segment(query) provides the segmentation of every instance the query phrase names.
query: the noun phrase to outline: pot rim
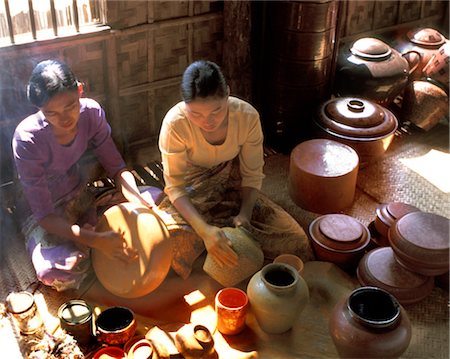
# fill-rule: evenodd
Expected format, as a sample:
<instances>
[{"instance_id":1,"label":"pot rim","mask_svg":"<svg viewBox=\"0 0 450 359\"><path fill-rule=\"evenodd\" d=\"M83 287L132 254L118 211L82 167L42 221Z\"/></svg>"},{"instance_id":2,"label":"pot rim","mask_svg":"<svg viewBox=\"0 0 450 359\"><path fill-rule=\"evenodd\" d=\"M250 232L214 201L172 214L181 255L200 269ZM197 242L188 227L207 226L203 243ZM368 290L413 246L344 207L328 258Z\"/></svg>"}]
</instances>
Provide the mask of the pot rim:
<instances>
[{"instance_id":1,"label":"pot rim","mask_svg":"<svg viewBox=\"0 0 450 359\"><path fill-rule=\"evenodd\" d=\"M368 325L374 328L383 328L390 327L394 325L399 321L401 313L401 308L400 304L396 298L391 294L387 291L381 288L372 286L363 286L352 291L352 292L347 299L346 306L352 318L353 318L358 322L364 325ZM370 292L377 293L381 293L388 298L391 302L393 306L395 313L391 318L384 320L373 320L365 318L361 316L353 310L351 303L354 298L362 292Z\"/></svg>"},{"instance_id":2,"label":"pot rim","mask_svg":"<svg viewBox=\"0 0 450 359\"><path fill-rule=\"evenodd\" d=\"M262 268L261 273L261 278L264 283L272 288L279 289L287 289L294 288L299 280L299 275L295 268L287 264L281 263L270 263ZM292 283L285 285L277 285L270 282L266 279L266 274L271 271L276 270L274 269L279 269L292 275L293 279Z\"/></svg>"},{"instance_id":3,"label":"pot rim","mask_svg":"<svg viewBox=\"0 0 450 359\"><path fill-rule=\"evenodd\" d=\"M137 324L134 312L129 308L122 306L114 306L105 309L98 315L95 321L95 325L96 329L102 333L107 334L115 334L128 330ZM98 325L98 321L102 314L108 311L109 310L113 310L116 309L121 309L128 311L131 315L131 322L126 326L122 328L115 330L107 330Z\"/></svg>"}]
</instances>

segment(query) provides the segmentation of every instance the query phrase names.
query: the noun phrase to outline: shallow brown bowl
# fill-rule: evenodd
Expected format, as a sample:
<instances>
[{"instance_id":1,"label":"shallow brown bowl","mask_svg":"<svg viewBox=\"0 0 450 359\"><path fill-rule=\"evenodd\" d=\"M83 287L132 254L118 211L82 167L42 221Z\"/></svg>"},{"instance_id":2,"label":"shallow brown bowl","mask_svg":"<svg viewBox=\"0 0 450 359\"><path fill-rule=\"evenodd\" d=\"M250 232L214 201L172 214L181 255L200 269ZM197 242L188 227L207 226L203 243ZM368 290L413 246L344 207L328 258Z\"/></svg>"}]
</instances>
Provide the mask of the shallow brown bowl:
<instances>
[{"instance_id":1,"label":"shallow brown bowl","mask_svg":"<svg viewBox=\"0 0 450 359\"><path fill-rule=\"evenodd\" d=\"M109 345L116 345L120 346L123 345L133 337L136 331L137 325L134 314L130 309L124 307L120 307L111 307L106 309L100 313L96 320L96 337L99 342Z\"/></svg>"},{"instance_id":2,"label":"shallow brown bowl","mask_svg":"<svg viewBox=\"0 0 450 359\"><path fill-rule=\"evenodd\" d=\"M404 216L395 222L388 232L388 238L396 257L397 261L406 268L414 272L429 276L436 276L448 272L449 266L449 219L436 214L423 212L412 212Z\"/></svg>"}]
</instances>

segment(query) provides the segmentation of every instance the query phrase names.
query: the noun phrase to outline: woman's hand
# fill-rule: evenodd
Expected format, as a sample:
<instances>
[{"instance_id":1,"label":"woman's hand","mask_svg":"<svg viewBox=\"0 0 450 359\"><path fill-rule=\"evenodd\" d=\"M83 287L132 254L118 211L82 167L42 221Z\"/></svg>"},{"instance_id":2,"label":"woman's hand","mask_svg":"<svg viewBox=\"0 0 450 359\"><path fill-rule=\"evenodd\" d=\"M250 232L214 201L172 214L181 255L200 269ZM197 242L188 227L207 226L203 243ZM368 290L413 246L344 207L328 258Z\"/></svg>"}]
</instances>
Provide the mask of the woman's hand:
<instances>
[{"instance_id":1,"label":"woman's hand","mask_svg":"<svg viewBox=\"0 0 450 359\"><path fill-rule=\"evenodd\" d=\"M112 231L108 231L104 232L97 232L95 239L90 246L99 250L107 256L112 259L117 259L123 261L127 263L131 262L137 259L138 257L136 250L128 247L127 243L123 236L123 234Z\"/></svg>"},{"instance_id":2,"label":"woman's hand","mask_svg":"<svg viewBox=\"0 0 450 359\"><path fill-rule=\"evenodd\" d=\"M243 214L239 214L233 218L233 223L235 227L244 227L248 228L250 226L250 222L249 218L245 215Z\"/></svg>"},{"instance_id":3,"label":"woman's hand","mask_svg":"<svg viewBox=\"0 0 450 359\"><path fill-rule=\"evenodd\" d=\"M231 242L224 233L221 228L214 226L208 225L202 233L199 233L204 242L206 248L208 252L216 261L219 265L224 266L231 267L237 265L238 261L238 255L233 251Z\"/></svg>"}]
</instances>

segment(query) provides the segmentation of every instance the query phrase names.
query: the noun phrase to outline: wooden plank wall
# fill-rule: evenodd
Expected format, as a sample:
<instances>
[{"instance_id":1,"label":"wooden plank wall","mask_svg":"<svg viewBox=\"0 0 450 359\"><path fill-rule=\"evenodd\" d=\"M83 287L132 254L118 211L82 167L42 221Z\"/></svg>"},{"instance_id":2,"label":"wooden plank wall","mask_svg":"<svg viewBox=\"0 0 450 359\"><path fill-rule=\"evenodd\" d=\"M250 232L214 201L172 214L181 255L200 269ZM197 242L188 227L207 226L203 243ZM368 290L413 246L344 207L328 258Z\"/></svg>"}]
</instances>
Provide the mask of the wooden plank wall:
<instances>
[{"instance_id":1,"label":"wooden plank wall","mask_svg":"<svg viewBox=\"0 0 450 359\"><path fill-rule=\"evenodd\" d=\"M93 33L0 48L0 121L2 157L9 157L11 135L19 121L36 110L27 102L25 89L31 71L38 62L45 59L56 58L68 63L85 86L86 95L99 101L104 107L113 131L113 137L127 159L132 160L134 152L140 147L155 144L158 135L161 121L167 110L179 100L179 84L182 73L187 65L195 59L206 58L222 63L223 27L223 1L199 1L189 0L185 1L107 1L108 28ZM4 162L1 158L1 172L5 172Z\"/></svg>"}]
</instances>

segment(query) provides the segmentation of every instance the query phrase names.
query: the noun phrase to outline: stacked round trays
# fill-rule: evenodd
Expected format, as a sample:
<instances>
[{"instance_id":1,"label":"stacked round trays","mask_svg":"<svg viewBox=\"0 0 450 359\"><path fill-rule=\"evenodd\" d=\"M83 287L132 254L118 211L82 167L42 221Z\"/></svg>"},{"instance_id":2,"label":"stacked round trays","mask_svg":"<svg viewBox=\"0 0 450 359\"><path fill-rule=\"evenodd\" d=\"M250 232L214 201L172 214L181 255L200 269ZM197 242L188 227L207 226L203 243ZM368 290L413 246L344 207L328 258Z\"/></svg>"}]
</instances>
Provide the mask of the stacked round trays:
<instances>
[{"instance_id":1,"label":"stacked round trays","mask_svg":"<svg viewBox=\"0 0 450 359\"><path fill-rule=\"evenodd\" d=\"M388 239L387 246L374 249L364 255L357 268L358 281L364 286L376 286L386 290L392 294L403 304L412 304L420 301L430 294L434 286L434 276L448 276L449 264L449 220L442 216L431 213L423 212L412 206L399 203L394 203L380 206L377 210L377 217L374 222L378 223L377 230L381 232L387 229L387 235ZM399 216L393 220L388 215L388 208ZM382 218L392 220L382 222ZM448 291L448 282L446 286Z\"/></svg>"}]
</instances>

